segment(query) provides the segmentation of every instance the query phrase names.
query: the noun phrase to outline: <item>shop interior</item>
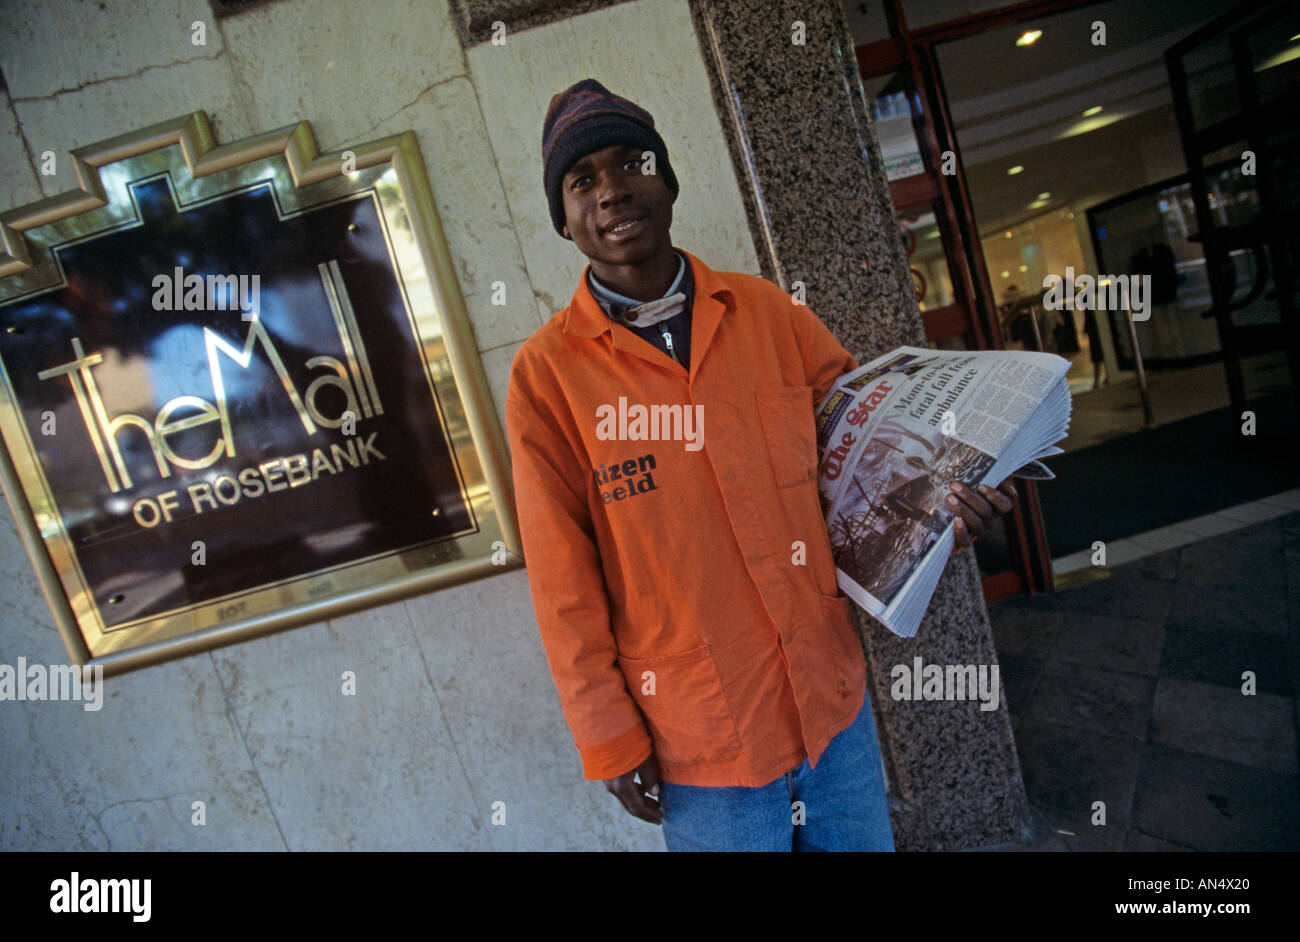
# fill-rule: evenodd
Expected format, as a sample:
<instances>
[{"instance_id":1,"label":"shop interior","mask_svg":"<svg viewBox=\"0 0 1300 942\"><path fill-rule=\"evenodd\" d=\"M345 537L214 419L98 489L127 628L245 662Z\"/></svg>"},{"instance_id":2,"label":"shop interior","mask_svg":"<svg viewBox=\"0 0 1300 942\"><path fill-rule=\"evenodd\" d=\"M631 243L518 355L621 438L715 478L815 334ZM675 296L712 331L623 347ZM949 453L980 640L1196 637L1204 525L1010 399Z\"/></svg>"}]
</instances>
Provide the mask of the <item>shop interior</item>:
<instances>
[{"instance_id":1,"label":"shop interior","mask_svg":"<svg viewBox=\"0 0 1300 942\"><path fill-rule=\"evenodd\" d=\"M985 329L944 338L932 346L1041 350L1068 358L1074 417L1054 481L1040 485L1041 519L1057 579L1095 541L1135 536L1300 485L1300 474L1286 464L1296 431L1295 368L1279 338L1294 302L1294 279L1283 274L1288 304L1279 299L1277 247L1288 244L1293 265L1295 236L1236 245L1223 252L1221 284L1231 296L1232 354L1226 358L1216 307L1167 52L1182 43L1188 111L1198 130L1249 111L1228 38L1199 39L1206 27L1235 8L1229 0L1112 0L1102 3L999 4L942 0L845 3L861 64L875 62L888 37L909 51L902 68L863 78L887 174L899 216L922 314L961 305L963 278L976 285L967 295L972 320L985 316ZM1209 210L1221 231L1257 231L1265 215L1295 214L1295 183L1284 184L1286 206L1262 206L1260 178L1243 153L1252 143L1228 138L1201 158ZM1300 88L1300 22L1295 11L1269 12L1246 46L1260 112ZM1127 310L1051 310L1043 302L1048 277L1091 273L1101 288L1110 277L1146 275L1146 297L1132 296ZM960 175L980 249L964 256L943 198L953 185L939 180L940 199L918 205L906 196L923 176ZM1265 141L1274 178L1296 179L1297 133L1283 124ZM985 575L1014 564L1004 535L992 534L979 553ZM1263 428L1246 435L1231 394L1229 360L1238 365L1246 407ZM957 160L942 168L944 132L951 134Z\"/></svg>"}]
</instances>

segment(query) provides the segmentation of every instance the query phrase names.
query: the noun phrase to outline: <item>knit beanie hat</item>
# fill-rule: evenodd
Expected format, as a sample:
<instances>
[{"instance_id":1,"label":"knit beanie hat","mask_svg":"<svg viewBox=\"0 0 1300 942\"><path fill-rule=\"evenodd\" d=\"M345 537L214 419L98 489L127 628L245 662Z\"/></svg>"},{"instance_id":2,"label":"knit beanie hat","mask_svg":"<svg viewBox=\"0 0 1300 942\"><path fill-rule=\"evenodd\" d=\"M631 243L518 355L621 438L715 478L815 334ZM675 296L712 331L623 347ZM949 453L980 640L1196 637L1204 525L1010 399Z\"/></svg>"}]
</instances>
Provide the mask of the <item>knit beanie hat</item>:
<instances>
[{"instance_id":1,"label":"knit beanie hat","mask_svg":"<svg viewBox=\"0 0 1300 942\"><path fill-rule=\"evenodd\" d=\"M545 190L554 227L562 235L566 219L561 190L563 177L573 164L587 154L617 144L633 146L654 153L656 170L674 195L678 194L678 183L669 163L665 143L654 127L653 117L639 106L610 92L595 79L584 79L555 95L550 102L544 121L542 150Z\"/></svg>"}]
</instances>

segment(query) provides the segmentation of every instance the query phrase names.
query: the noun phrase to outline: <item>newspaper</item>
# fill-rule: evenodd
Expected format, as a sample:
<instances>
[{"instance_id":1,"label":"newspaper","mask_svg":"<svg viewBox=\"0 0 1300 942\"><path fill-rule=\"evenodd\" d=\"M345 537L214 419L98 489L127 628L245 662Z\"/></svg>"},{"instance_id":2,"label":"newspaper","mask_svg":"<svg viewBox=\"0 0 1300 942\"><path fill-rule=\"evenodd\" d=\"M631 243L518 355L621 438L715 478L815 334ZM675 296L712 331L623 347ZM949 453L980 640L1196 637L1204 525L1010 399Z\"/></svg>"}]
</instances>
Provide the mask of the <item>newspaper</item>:
<instances>
[{"instance_id":1,"label":"newspaper","mask_svg":"<svg viewBox=\"0 0 1300 942\"><path fill-rule=\"evenodd\" d=\"M1043 480L1054 476L1039 460L1062 452L1056 445L1068 430L1071 402L1065 375L1070 362L1056 355L1017 351L941 351L912 347L902 347L840 378L818 407L819 489L841 590L900 637L914 637L954 544L953 514L945 502L952 482L996 486L1011 475Z\"/></svg>"}]
</instances>

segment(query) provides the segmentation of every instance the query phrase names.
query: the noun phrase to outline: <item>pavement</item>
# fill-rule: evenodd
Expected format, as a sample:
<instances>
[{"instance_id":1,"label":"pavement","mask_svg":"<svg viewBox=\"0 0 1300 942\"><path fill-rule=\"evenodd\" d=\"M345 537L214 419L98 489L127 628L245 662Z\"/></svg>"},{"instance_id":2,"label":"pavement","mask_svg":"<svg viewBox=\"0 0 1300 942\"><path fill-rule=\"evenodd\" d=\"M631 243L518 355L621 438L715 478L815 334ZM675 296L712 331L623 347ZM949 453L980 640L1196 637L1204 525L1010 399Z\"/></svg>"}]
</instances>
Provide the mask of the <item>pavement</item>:
<instances>
[{"instance_id":1,"label":"pavement","mask_svg":"<svg viewBox=\"0 0 1300 942\"><path fill-rule=\"evenodd\" d=\"M1032 841L986 848L1001 851L1300 851L1300 763L1297 756L1300 673L1300 512L1286 511L1277 516L1094 572L1092 581L1053 593L1003 600L988 607L1033 820Z\"/></svg>"}]
</instances>

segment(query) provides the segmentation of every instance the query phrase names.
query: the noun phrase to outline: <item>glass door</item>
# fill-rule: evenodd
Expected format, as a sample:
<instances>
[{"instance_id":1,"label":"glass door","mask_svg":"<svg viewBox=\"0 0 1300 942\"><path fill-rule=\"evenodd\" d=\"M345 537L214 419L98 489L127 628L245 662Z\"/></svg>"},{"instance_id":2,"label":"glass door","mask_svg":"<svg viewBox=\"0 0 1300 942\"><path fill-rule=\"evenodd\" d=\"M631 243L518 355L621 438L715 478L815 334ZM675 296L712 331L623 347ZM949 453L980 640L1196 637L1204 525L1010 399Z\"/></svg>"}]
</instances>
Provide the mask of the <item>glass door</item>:
<instances>
[{"instance_id":1,"label":"glass door","mask_svg":"<svg viewBox=\"0 0 1300 942\"><path fill-rule=\"evenodd\" d=\"M1219 335L1234 417L1248 408L1243 360L1261 351L1287 350L1293 395L1300 396L1300 323L1297 318L1295 258L1300 257L1300 185L1300 131L1295 120L1294 92L1300 85L1300 9L1293 4L1248 2L1238 6L1169 49L1165 55L1181 140L1188 167L1188 185L1197 231L1186 238L1202 244L1212 304L1204 316L1213 318Z\"/></svg>"}]
</instances>

